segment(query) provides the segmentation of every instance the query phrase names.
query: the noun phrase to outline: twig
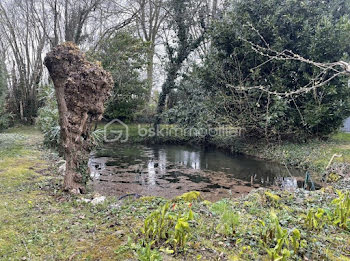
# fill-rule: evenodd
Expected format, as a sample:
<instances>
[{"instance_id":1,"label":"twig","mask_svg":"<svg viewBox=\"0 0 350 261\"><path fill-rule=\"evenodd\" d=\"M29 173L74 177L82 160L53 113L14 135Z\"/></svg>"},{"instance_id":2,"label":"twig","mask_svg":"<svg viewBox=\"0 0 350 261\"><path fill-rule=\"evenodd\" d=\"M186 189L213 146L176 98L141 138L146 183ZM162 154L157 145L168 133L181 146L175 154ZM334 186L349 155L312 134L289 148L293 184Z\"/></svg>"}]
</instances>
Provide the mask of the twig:
<instances>
[{"instance_id":1,"label":"twig","mask_svg":"<svg viewBox=\"0 0 350 261\"><path fill-rule=\"evenodd\" d=\"M286 49L280 52L275 50L271 49L269 45L261 34L251 24L247 24L260 38L263 42L266 47L256 44L246 39L239 38L244 42L250 45L252 49L257 53L268 58L268 60L263 62L251 69L255 70L264 65L274 60L281 61L285 61L292 60L304 63L311 65L320 69L321 71L318 75L307 84L297 90L292 91L288 92L284 92L270 91L267 86L260 85L254 86L246 86L240 85L236 86L228 84L227 83L227 87L233 88L237 90L244 91L255 90L260 90L269 94L281 97L290 97L296 95L300 95L311 91L324 86L332 80L337 77L344 75L350 75L350 64L346 62L342 61L335 62L329 63L322 63L313 61L309 59L305 58L300 55L296 54L292 51ZM323 79L331 70L334 74L327 79Z\"/></svg>"}]
</instances>

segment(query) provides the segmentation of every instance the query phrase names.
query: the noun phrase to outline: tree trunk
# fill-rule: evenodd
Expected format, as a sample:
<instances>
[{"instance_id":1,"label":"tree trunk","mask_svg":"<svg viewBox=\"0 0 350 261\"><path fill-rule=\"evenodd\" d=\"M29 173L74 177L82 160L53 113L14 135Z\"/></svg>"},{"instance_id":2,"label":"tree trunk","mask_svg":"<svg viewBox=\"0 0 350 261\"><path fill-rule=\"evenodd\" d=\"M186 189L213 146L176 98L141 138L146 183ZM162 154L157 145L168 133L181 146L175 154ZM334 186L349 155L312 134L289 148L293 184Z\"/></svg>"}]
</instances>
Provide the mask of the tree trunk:
<instances>
[{"instance_id":1,"label":"tree trunk","mask_svg":"<svg viewBox=\"0 0 350 261\"><path fill-rule=\"evenodd\" d=\"M152 103L152 98L153 80L154 62L155 46L152 42L148 52L147 58L148 62L147 67L147 78L148 88L147 101L150 103Z\"/></svg>"},{"instance_id":2,"label":"tree trunk","mask_svg":"<svg viewBox=\"0 0 350 261\"><path fill-rule=\"evenodd\" d=\"M66 171L64 181L64 190L71 191L76 193L85 191L85 186L82 181L82 175L77 172L77 163L78 159L76 159L74 151L74 144L72 141L68 128L69 128L68 115L69 115L65 98L65 81L56 80L55 83L55 89L57 102L59 110L59 118L61 141L63 146L64 153L64 157L66 160Z\"/></svg>"},{"instance_id":3,"label":"tree trunk","mask_svg":"<svg viewBox=\"0 0 350 261\"><path fill-rule=\"evenodd\" d=\"M157 137L159 130L159 126L161 122L161 116L164 111L166 103L166 99L170 92L174 87L177 74L180 68L180 65L174 63L169 66L172 66L168 72L168 74L167 78L162 87L162 92L161 92L158 100L157 111L155 118L154 125L155 133Z\"/></svg>"},{"instance_id":4,"label":"tree trunk","mask_svg":"<svg viewBox=\"0 0 350 261\"><path fill-rule=\"evenodd\" d=\"M64 179L64 189L73 193L84 193L86 183L89 173L84 172L87 168L87 163L88 157L91 147L89 140L91 128L94 121L100 120L104 111L104 103L107 99L113 86L113 81L111 75L99 66L87 61L82 52L72 43L65 43L58 46L48 53L45 59L45 64L54 83L59 113L59 117L61 140L63 150L66 163L66 171Z\"/></svg>"}]
</instances>

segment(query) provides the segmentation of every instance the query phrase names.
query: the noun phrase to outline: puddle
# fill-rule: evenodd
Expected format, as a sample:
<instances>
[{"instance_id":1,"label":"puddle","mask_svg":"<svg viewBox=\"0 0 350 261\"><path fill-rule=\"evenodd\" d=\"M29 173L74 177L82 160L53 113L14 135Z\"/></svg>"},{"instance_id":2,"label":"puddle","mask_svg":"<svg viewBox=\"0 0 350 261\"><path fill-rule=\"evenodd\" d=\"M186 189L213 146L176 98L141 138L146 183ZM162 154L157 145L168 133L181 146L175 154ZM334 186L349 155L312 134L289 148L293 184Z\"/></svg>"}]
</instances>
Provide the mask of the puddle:
<instances>
[{"instance_id":1,"label":"puddle","mask_svg":"<svg viewBox=\"0 0 350 261\"><path fill-rule=\"evenodd\" d=\"M92 185L94 190L102 195L109 195L122 196L130 193L134 193L144 196L159 196L171 198L193 190L200 191L205 199L215 201L225 197L238 196L248 193L254 188L265 187L273 187L277 186L287 190L292 190L300 186L300 182L303 178L305 172L295 169L287 169L282 165L244 156L232 156L215 149L207 149L173 145L160 145L148 146L127 144L129 145L115 145L115 147L106 147L94 153L91 157L89 163L90 170L93 180Z\"/></svg>"}]
</instances>

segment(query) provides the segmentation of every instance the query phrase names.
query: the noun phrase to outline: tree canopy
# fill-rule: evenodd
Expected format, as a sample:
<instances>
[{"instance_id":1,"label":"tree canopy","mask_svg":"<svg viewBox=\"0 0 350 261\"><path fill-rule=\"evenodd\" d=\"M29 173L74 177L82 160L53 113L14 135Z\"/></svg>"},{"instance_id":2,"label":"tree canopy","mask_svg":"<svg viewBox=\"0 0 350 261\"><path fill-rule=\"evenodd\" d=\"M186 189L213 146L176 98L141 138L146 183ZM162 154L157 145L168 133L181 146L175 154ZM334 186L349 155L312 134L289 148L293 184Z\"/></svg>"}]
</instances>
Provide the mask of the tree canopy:
<instances>
[{"instance_id":1,"label":"tree canopy","mask_svg":"<svg viewBox=\"0 0 350 261\"><path fill-rule=\"evenodd\" d=\"M146 102L147 102L148 88L146 80L141 77L142 71L146 66L147 58L148 43L141 40L131 35L131 33L125 31L118 33L112 38L102 42L100 48L92 56L96 59L102 62L102 66L112 74L114 80L113 97L109 100L105 114L105 118L112 119L118 118L124 121L130 121L134 120L139 112L143 109Z\"/></svg>"},{"instance_id":2,"label":"tree canopy","mask_svg":"<svg viewBox=\"0 0 350 261\"><path fill-rule=\"evenodd\" d=\"M316 1L274 0L262 1L249 0L245 1L231 1L230 7L221 20L217 22L211 32L212 48L203 65L198 66L191 75L183 80L179 88L184 98L179 104L177 117L180 122L187 118L190 125L204 120L202 113L214 115L216 121L212 122L212 118L206 120L212 124L230 124L244 128L247 135L258 137L275 137L298 138L317 135L326 135L339 128L346 117L350 115L350 88L345 77L334 78L323 87L286 98L270 94L274 92L282 93L300 89L312 83L321 72L317 67L299 60L276 60L261 52L256 47L261 47L278 52L289 50L307 59L319 62L331 62L348 59L350 51L350 20L348 15L349 3L342 1ZM271 92L265 92L260 89L248 88L253 86L263 86ZM335 72L331 72L321 76L325 80ZM183 112L184 108L188 108L188 114ZM239 86L244 88L233 88Z\"/></svg>"}]
</instances>

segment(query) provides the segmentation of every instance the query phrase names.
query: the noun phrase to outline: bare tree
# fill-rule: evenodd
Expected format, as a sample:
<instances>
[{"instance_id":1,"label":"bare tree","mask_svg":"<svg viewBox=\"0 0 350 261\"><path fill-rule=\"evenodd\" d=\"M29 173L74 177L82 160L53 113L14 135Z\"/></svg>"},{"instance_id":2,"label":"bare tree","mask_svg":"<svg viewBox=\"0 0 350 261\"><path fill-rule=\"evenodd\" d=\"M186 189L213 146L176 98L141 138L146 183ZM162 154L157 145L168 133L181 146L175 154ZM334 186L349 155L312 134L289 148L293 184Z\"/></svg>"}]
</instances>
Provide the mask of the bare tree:
<instances>
[{"instance_id":1,"label":"bare tree","mask_svg":"<svg viewBox=\"0 0 350 261\"><path fill-rule=\"evenodd\" d=\"M19 116L22 121L32 122L37 110L37 91L43 71L42 60L42 54L45 44L46 38L41 27L37 23L36 18L31 14L35 13L35 4L33 0L27 0L19 2L0 3L0 30L4 38L10 48L9 54L11 58L8 62L12 67L10 93L10 97L14 105L14 112Z\"/></svg>"},{"instance_id":2,"label":"bare tree","mask_svg":"<svg viewBox=\"0 0 350 261\"><path fill-rule=\"evenodd\" d=\"M131 23L135 20L136 15L131 8L124 3L116 0L83 0L79 1L69 0L35 0L40 2L40 11L35 14L38 22L41 26L52 48L63 42L68 41L73 42L81 46L88 48L96 49L103 40L110 37L114 32L123 28Z\"/></svg>"},{"instance_id":3,"label":"bare tree","mask_svg":"<svg viewBox=\"0 0 350 261\"><path fill-rule=\"evenodd\" d=\"M88 36L83 33L83 28L90 16L92 12L96 11L99 5L101 4L102 0L86 0L82 1L68 0L64 0L64 23L65 41L70 41L79 44Z\"/></svg>"},{"instance_id":4,"label":"bare tree","mask_svg":"<svg viewBox=\"0 0 350 261\"><path fill-rule=\"evenodd\" d=\"M134 7L135 10L138 10L136 20L138 32L140 38L149 43L147 58L147 71L148 93L148 99L151 100L152 90L153 86L154 60L155 56L156 42L159 35L160 28L166 18L167 14L166 10L164 9L165 5L165 0L136 0L136 8Z\"/></svg>"},{"instance_id":5,"label":"bare tree","mask_svg":"<svg viewBox=\"0 0 350 261\"><path fill-rule=\"evenodd\" d=\"M47 0L41 0L37 4L41 6L40 10L35 10L35 16L50 43L51 47L57 46L60 42L68 41L80 44L87 39L91 31L86 28L94 28L93 26L89 26L89 22L93 17L94 13L97 13L104 0L85 0L81 1L65 0L55 0L51 1Z\"/></svg>"}]
</instances>

